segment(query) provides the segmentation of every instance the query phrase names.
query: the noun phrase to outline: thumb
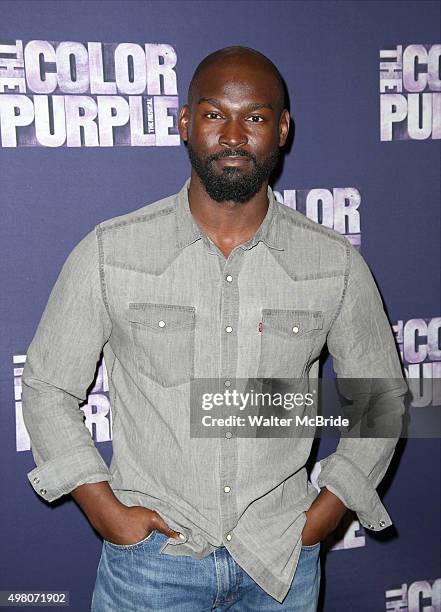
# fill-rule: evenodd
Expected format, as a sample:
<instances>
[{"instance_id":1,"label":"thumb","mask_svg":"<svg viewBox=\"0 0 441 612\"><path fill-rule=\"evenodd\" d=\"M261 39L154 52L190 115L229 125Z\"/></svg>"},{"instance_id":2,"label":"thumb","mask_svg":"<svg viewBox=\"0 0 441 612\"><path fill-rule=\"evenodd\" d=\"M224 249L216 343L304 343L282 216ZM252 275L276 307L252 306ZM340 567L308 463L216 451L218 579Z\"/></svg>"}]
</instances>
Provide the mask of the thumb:
<instances>
[{"instance_id":1,"label":"thumb","mask_svg":"<svg viewBox=\"0 0 441 612\"><path fill-rule=\"evenodd\" d=\"M185 536L179 532L172 529L166 524L164 520L161 519L159 524L157 528L155 528L159 531L160 531L166 535L170 538L185 540Z\"/></svg>"}]
</instances>

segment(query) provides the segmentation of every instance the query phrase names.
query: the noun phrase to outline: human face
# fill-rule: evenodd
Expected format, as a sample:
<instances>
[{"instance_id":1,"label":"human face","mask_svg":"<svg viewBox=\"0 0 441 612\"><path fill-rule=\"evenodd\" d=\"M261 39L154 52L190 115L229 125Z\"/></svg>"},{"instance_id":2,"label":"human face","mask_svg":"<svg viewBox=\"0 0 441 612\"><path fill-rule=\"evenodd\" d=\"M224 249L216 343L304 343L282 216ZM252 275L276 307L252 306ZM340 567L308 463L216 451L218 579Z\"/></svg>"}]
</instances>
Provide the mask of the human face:
<instances>
[{"instance_id":1,"label":"human face","mask_svg":"<svg viewBox=\"0 0 441 612\"><path fill-rule=\"evenodd\" d=\"M260 66L238 65L239 66L213 67L203 72L198 80L196 90L190 103L181 109L179 122L181 137L187 142L189 156L193 167L209 196L216 201L246 202L259 192L263 184L267 182L277 162L280 147L285 143L289 127L289 111L281 110L275 89L273 75Z\"/></svg>"}]
</instances>

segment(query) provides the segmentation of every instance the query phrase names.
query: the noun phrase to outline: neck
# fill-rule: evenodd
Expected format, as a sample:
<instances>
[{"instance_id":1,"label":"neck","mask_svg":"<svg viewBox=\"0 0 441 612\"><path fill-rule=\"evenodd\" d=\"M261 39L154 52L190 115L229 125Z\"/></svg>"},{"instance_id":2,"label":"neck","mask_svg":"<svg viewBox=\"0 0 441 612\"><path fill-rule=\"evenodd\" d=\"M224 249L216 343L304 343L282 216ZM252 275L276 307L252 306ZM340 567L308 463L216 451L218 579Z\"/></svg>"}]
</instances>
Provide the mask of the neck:
<instances>
[{"instance_id":1,"label":"neck","mask_svg":"<svg viewBox=\"0 0 441 612\"><path fill-rule=\"evenodd\" d=\"M266 216L268 208L268 199L267 195L268 181L264 182L258 193L245 203L239 203L232 201L217 202L209 196L197 174L192 170L191 178L188 193L189 204L191 212L197 223L210 237L216 243L222 243L225 247L234 246L252 238Z\"/></svg>"}]
</instances>

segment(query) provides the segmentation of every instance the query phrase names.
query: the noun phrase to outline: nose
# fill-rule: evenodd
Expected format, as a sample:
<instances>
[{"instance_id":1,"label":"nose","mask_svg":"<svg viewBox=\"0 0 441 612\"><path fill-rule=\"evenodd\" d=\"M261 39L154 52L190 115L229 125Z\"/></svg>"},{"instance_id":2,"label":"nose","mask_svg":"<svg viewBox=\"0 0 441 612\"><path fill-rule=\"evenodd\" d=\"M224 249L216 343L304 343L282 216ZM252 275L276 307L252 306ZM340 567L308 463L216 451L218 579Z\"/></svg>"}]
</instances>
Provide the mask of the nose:
<instances>
[{"instance_id":1,"label":"nose","mask_svg":"<svg viewBox=\"0 0 441 612\"><path fill-rule=\"evenodd\" d=\"M247 136L239 121L229 120L224 123L222 132L219 138L219 144L225 147L232 148L236 148L247 144L248 140Z\"/></svg>"}]
</instances>

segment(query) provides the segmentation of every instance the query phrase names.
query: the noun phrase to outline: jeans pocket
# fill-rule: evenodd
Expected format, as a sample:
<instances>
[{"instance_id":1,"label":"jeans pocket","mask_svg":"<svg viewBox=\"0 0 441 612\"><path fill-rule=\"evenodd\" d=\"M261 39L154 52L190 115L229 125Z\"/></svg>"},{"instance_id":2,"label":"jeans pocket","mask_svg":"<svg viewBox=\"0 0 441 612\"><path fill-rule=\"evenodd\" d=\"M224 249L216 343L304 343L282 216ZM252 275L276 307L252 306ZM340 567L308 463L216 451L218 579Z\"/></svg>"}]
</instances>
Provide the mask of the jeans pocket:
<instances>
[{"instance_id":1,"label":"jeans pocket","mask_svg":"<svg viewBox=\"0 0 441 612\"><path fill-rule=\"evenodd\" d=\"M112 548L120 550L133 550L144 545L147 541L151 540L156 532L156 530L152 530L148 535L140 541L132 544L122 545L113 543L104 539L104 543Z\"/></svg>"},{"instance_id":2,"label":"jeans pocket","mask_svg":"<svg viewBox=\"0 0 441 612\"><path fill-rule=\"evenodd\" d=\"M310 550L315 549L320 547L321 543L321 541L320 541L316 543L311 545L301 545L302 550Z\"/></svg>"},{"instance_id":3,"label":"jeans pocket","mask_svg":"<svg viewBox=\"0 0 441 612\"><path fill-rule=\"evenodd\" d=\"M192 306L152 303L130 303L127 314L132 334L139 371L164 387L176 386L190 381L194 376L195 322L195 316L196 308Z\"/></svg>"},{"instance_id":4,"label":"jeans pocket","mask_svg":"<svg viewBox=\"0 0 441 612\"><path fill-rule=\"evenodd\" d=\"M311 356L315 352L320 340L324 337L323 330L324 315L321 311L279 309L262 309L262 319L261 346L257 378L302 378L307 370Z\"/></svg>"}]
</instances>

